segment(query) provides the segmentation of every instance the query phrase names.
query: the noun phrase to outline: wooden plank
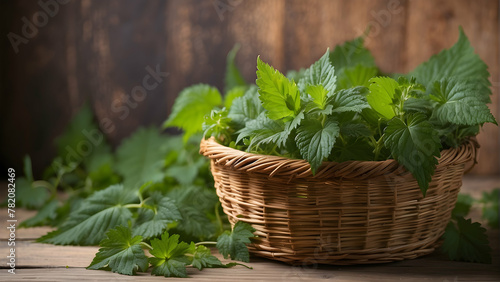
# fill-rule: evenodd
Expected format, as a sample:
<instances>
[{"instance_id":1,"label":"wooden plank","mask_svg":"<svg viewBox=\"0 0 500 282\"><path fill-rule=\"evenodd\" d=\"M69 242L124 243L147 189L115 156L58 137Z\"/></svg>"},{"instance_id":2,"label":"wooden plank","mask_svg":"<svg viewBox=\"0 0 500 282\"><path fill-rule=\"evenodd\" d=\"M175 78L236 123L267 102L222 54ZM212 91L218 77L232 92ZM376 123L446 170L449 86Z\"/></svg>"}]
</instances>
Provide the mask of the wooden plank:
<instances>
[{"instance_id":1,"label":"wooden plank","mask_svg":"<svg viewBox=\"0 0 500 282\"><path fill-rule=\"evenodd\" d=\"M365 41L366 45L373 53L377 63L383 72L402 72L405 52L404 39L407 1L390 1L386 0L368 1L359 0L351 1L297 1L287 1L285 32L285 51L287 55L287 68L292 69L306 68L323 54L328 47L330 48L361 35L371 26L371 31Z\"/></svg>"},{"instance_id":2,"label":"wooden plank","mask_svg":"<svg viewBox=\"0 0 500 282\"><path fill-rule=\"evenodd\" d=\"M229 281L258 280L286 280L295 281L329 279L335 279L341 281L357 281L361 280L380 281L385 281L398 279L406 281L428 280L432 281L443 280L455 281L459 279L469 281L497 281L500 274L498 248L492 265L457 262L452 262L437 253L418 259L378 265L336 266L317 265L300 267L295 267L267 259L253 258L247 265L252 266L253 270L238 266L231 269L206 269L201 272L195 269L189 268L187 273L197 281ZM66 247L36 244L18 245L19 255L19 271L16 278L45 278L54 281L58 279L70 279L78 274L90 279L101 279L105 277L111 277L127 279L129 277L116 275L108 276L109 272L99 271L88 271L81 268L70 268L74 266L86 266L93 257L97 247ZM152 278L146 274L134 278L138 280ZM49 269L38 269L46 263ZM37 268L35 269L23 269L28 266ZM66 265L70 266L69 271L65 270ZM499 236L497 232L490 236ZM29 251L29 253L22 253L22 250ZM0 248L1 253L6 252Z\"/></svg>"},{"instance_id":3,"label":"wooden plank","mask_svg":"<svg viewBox=\"0 0 500 282\"><path fill-rule=\"evenodd\" d=\"M99 248L95 246L60 246L37 243L30 241L16 241L15 249L16 261L16 266L19 268L34 268L67 267L87 267L92 261ZM0 253L8 255L11 247L5 242L0 242Z\"/></svg>"},{"instance_id":4,"label":"wooden plank","mask_svg":"<svg viewBox=\"0 0 500 282\"><path fill-rule=\"evenodd\" d=\"M42 236L53 230L54 229L50 227L44 226L43 227L23 228L16 228L16 240L33 240ZM10 235L10 231L6 228L3 227L7 225L8 213L7 208L0 208L0 220L1 224L0 233L0 240L7 240ZM15 209L16 213L16 219L17 221L16 226L18 226L25 220L35 215L36 215L37 211L21 209Z\"/></svg>"},{"instance_id":5,"label":"wooden plank","mask_svg":"<svg viewBox=\"0 0 500 282\"><path fill-rule=\"evenodd\" d=\"M444 48L449 48L455 43L458 37L458 25L462 26L475 50L488 66L491 74L492 88L493 92L491 110L498 120L500 116L499 97L500 93L499 50L500 31L499 26L499 1L483 0L476 1L458 0L452 0L440 1L438 5L433 0L409 1L409 11L408 16L406 48L407 52L407 70L411 70L419 64ZM499 130L497 126L490 124L486 124L478 136L478 140L481 146L477 165L473 172L482 175L500 175L500 145Z\"/></svg>"}]
</instances>

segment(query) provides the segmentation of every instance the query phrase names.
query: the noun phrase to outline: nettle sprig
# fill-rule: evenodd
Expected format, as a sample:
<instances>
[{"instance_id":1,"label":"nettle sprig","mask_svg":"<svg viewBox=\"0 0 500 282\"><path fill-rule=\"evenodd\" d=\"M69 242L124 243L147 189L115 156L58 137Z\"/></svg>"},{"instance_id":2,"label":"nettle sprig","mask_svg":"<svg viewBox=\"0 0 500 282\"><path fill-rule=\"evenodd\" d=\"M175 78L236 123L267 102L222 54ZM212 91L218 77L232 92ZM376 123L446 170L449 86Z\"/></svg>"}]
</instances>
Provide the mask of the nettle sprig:
<instances>
[{"instance_id":1,"label":"nettle sprig","mask_svg":"<svg viewBox=\"0 0 500 282\"><path fill-rule=\"evenodd\" d=\"M306 69L289 72L286 76L257 57L257 76L256 85L244 86L240 83L236 91L227 87L224 99L216 88L206 85L191 86L182 91L174 104L172 114L164 125L179 127L189 135L203 130L206 138L212 136L223 145L250 152L308 160L313 173L317 172L324 161L342 162L351 160L372 161L395 159L414 176L424 197L432 179L442 149L461 146L466 140L478 134L479 130L484 123L498 124L488 108L491 91L487 66L474 51L461 27L458 42L453 46L435 55L408 74L383 75L376 65L372 55L363 45L363 36L326 52L319 60ZM234 66L234 54L231 70L236 72L235 77L242 77Z\"/></svg>"}]
</instances>

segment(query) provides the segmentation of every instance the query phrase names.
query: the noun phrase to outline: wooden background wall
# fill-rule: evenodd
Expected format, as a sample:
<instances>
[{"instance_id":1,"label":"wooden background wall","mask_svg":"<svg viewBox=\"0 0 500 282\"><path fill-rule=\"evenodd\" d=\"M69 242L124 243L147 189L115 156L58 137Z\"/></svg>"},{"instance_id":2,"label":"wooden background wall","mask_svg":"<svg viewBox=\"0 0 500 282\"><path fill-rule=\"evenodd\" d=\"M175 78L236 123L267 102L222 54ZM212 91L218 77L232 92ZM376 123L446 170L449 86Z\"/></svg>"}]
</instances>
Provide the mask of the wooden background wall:
<instances>
[{"instance_id":1,"label":"wooden background wall","mask_svg":"<svg viewBox=\"0 0 500 282\"><path fill-rule=\"evenodd\" d=\"M15 1L1 1L0 7L2 43L0 47L0 104L1 122L0 133L1 167L20 167L23 155L27 153L32 156L36 172L48 164L55 152L53 141L85 101L89 101L99 121L108 120L115 126L107 135L112 144L116 145L140 125L161 124L166 118L176 96L181 89L191 84L200 82L212 84L222 88L226 54L237 41L242 45L236 60L248 82L254 82L257 54L282 71L308 66L330 47L360 35L371 24L372 30L366 42L384 72L407 72L439 50L450 47L458 38L458 26L462 25L476 51L489 66L494 94L491 108L498 121L500 117L499 96L500 85L499 62L499 0L446 0L442 1L424 0L316 0L312 1L294 0L167 0L136 1L128 0L91 1L87 0L59 1L57 12L53 4L46 24L38 29L37 34L19 45L17 54L6 36L11 32L23 36L24 17L30 21L42 8L36 0ZM492 125L486 125L479 137L482 148L479 163L475 170L476 174L489 175L500 173L499 129ZM148 66L169 74L157 87L149 91L145 99L137 104L126 102L133 88L142 84ZM50 4L55 0L43 0Z\"/></svg>"}]
</instances>

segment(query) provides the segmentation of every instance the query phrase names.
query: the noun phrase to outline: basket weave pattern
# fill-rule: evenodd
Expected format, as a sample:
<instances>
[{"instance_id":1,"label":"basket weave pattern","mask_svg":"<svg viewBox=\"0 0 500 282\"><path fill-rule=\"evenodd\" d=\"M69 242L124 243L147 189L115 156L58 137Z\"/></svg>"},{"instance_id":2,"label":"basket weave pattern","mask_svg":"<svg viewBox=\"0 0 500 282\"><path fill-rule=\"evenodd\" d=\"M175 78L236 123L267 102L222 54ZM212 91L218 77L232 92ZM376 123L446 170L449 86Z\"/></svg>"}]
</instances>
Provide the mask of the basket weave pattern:
<instances>
[{"instance_id":1,"label":"basket weave pattern","mask_svg":"<svg viewBox=\"0 0 500 282\"><path fill-rule=\"evenodd\" d=\"M443 150L425 198L421 194L418 184L411 174L404 169L394 160L378 161L352 161L340 163L325 162L314 176L307 161L247 153L221 145L211 138L201 142L200 152L211 160L211 169L222 206L232 224L239 220L252 224L258 236L249 248L253 254L293 264L348 264L381 263L418 257L433 252L448 222L460 188L466 164L475 158L477 144L471 140L460 148Z\"/></svg>"}]
</instances>

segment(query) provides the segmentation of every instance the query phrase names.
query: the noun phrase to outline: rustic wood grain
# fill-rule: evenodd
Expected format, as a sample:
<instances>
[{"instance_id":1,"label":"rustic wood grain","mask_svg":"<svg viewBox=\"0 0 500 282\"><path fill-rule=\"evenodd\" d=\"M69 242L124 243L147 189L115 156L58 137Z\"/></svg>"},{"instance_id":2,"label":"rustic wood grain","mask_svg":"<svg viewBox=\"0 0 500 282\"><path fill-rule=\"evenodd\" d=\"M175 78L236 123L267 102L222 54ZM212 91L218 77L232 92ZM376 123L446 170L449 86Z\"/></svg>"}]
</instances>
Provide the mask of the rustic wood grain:
<instances>
[{"instance_id":1,"label":"rustic wood grain","mask_svg":"<svg viewBox=\"0 0 500 282\"><path fill-rule=\"evenodd\" d=\"M406 35L407 58L406 71L411 70L434 54L445 48L451 47L458 40L458 26L462 26L476 52L488 65L491 76L493 94L490 109L498 121L500 117L499 97L500 93L500 61L499 52L500 54L499 1L491 0L468 1L464 0L457 1L453 0L440 1L439 4L430 0L422 1L410 1L408 7L409 11ZM484 175L500 175L500 137L499 128L492 124L486 124L477 138L481 146L477 165L472 173Z\"/></svg>"},{"instance_id":2,"label":"rustic wood grain","mask_svg":"<svg viewBox=\"0 0 500 282\"><path fill-rule=\"evenodd\" d=\"M53 230L53 228L45 226L40 227L24 228L16 228L16 239L27 240L33 240L38 238L44 235ZM16 219L17 221L16 226L19 226L23 221L32 217L36 215L38 211L32 210L26 210L22 209L20 213L16 213ZM7 217L8 213L8 208L0 208L0 218L2 223L6 222L9 218ZM7 228L0 228L0 240L4 240L9 238L10 232ZM3 194L0 198L1 199L5 198Z\"/></svg>"},{"instance_id":3,"label":"rustic wood grain","mask_svg":"<svg viewBox=\"0 0 500 282\"><path fill-rule=\"evenodd\" d=\"M401 67L404 63L405 45L405 24L407 9L407 1L365 1L361 0L351 1L318 1L287 1L285 24L285 51L287 58L287 69L297 69L307 67L319 58L327 48L333 49L336 45L363 35L370 27L370 31L365 39L365 44L373 53L377 63L383 72L402 72Z\"/></svg>"}]
</instances>

